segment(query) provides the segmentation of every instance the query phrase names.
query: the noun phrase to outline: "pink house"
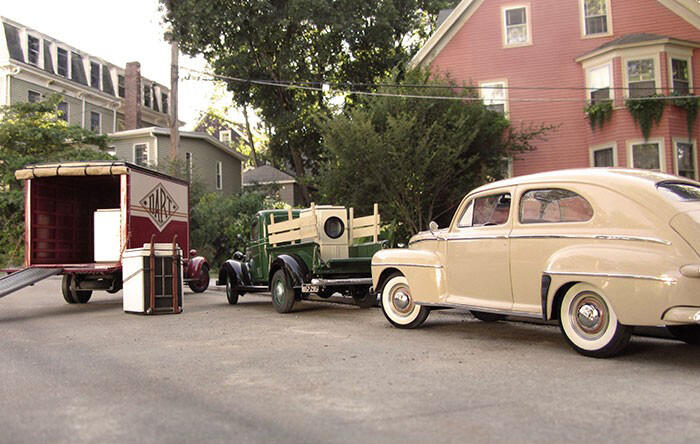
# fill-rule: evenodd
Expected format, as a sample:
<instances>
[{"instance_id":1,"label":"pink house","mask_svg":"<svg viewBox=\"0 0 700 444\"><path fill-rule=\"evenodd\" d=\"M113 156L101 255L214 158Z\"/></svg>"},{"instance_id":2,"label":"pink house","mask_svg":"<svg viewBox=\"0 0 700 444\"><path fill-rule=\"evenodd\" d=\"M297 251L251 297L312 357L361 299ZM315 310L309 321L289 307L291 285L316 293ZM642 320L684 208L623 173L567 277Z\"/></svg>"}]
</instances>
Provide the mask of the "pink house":
<instances>
[{"instance_id":1,"label":"pink house","mask_svg":"<svg viewBox=\"0 0 700 444\"><path fill-rule=\"evenodd\" d=\"M478 86L482 98L488 106L506 113L516 127L523 123L541 123L557 125L544 142L538 143L536 151L522 155L512 163L512 175L519 175L556 169L593 166L611 166L649 168L698 179L697 142L700 137L700 116L695 120L689 137L685 110L674 105L666 105L660 124L653 126L647 141L624 104L628 97L645 97L653 94L690 96L700 81L700 0L462 0L413 59L415 65L429 66L433 73L447 73L456 81ZM610 99L613 105L610 120L592 130L584 107L592 101L598 103Z\"/></svg>"}]
</instances>

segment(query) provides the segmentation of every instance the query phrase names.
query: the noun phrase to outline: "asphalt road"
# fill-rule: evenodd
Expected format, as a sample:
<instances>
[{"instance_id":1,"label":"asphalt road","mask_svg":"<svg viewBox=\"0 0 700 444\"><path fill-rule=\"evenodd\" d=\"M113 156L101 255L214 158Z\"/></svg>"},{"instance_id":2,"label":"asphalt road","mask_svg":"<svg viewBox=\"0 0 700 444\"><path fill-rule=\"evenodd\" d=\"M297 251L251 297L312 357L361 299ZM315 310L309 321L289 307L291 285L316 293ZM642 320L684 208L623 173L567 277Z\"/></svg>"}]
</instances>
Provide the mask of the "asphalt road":
<instances>
[{"instance_id":1,"label":"asphalt road","mask_svg":"<svg viewBox=\"0 0 700 444\"><path fill-rule=\"evenodd\" d=\"M275 313L268 297L244 296L236 307L227 305L223 292L210 290L202 295L186 294L184 314L153 317L124 314L120 294L99 293L85 306L68 306L60 295L60 280L53 278L0 300L0 443L39 442L291 442L296 443L563 442L697 442L700 419L700 349L667 339L634 337L627 354L616 359L598 360L579 356L568 347L556 327L519 322L483 323L466 314L445 311L433 312L423 328L407 331L392 328L378 309L363 310L349 305L306 302L288 316Z\"/></svg>"}]
</instances>

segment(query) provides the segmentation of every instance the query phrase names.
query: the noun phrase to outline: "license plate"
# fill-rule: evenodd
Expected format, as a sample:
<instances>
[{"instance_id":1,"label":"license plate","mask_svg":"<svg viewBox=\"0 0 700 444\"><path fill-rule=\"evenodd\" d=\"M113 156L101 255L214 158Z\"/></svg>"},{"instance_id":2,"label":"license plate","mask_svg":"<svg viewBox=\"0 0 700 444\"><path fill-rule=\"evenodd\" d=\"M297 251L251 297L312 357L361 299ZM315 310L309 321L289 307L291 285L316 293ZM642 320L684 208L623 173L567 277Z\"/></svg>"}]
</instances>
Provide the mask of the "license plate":
<instances>
[{"instance_id":1,"label":"license plate","mask_svg":"<svg viewBox=\"0 0 700 444\"><path fill-rule=\"evenodd\" d=\"M319 291L319 286L317 285L302 284L302 292L305 293L318 293Z\"/></svg>"}]
</instances>

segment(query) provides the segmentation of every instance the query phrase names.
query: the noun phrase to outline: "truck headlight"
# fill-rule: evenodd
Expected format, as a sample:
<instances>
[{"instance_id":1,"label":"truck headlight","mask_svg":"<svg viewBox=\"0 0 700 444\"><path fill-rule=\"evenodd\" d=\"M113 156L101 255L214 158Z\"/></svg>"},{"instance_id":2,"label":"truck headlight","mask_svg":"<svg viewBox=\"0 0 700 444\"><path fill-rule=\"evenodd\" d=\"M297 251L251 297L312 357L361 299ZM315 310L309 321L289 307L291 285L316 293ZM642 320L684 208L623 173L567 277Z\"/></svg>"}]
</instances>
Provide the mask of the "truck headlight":
<instances>
[{"instance_id":1,"label":"truck headlight","mask_svg":"<svg viewBox=\"0 0 700 444\"><path fill-rule=\"evenodd\" d=\"M324 231L326 235L332 239L337 239L344 234L345 227L343 222L339 217L333 216L327 219L324 224Z\"/></svg>"}]
</instances>

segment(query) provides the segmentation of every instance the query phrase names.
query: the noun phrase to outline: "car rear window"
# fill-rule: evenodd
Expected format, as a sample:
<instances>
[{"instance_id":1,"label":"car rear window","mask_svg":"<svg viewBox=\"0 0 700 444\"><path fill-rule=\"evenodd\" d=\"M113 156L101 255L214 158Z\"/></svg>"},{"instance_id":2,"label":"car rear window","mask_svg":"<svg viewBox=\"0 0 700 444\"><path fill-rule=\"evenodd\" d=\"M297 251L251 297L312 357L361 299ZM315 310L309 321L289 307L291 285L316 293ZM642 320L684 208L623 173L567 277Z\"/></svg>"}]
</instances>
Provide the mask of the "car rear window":
<instances>
[{"instance_id":1,"label":"car rear window","mask_svg":"<svg viewBox=\"0 0 700 444\"><path fill-rule=\"evenodd\" d=\"M563 189L539 189L537 190L530 190L523 194L520 201L520 221L522 224L545 223L580 222L589 221L593 215L593 209L587 200L578 194L572 191Z\"/></svg>"},{"instance_id":2,"label":"car rear window","mask_svg":"<svg viewBox=\"0 0 700 444\"><path fill-rule=\"evenodd\" d=\"M686 201L695 201L700 200L700 186L694 184L677 182L663 182L658 184L657 183L657 188L665 195L675 200Z\"/></svg>"}]
</instances>

